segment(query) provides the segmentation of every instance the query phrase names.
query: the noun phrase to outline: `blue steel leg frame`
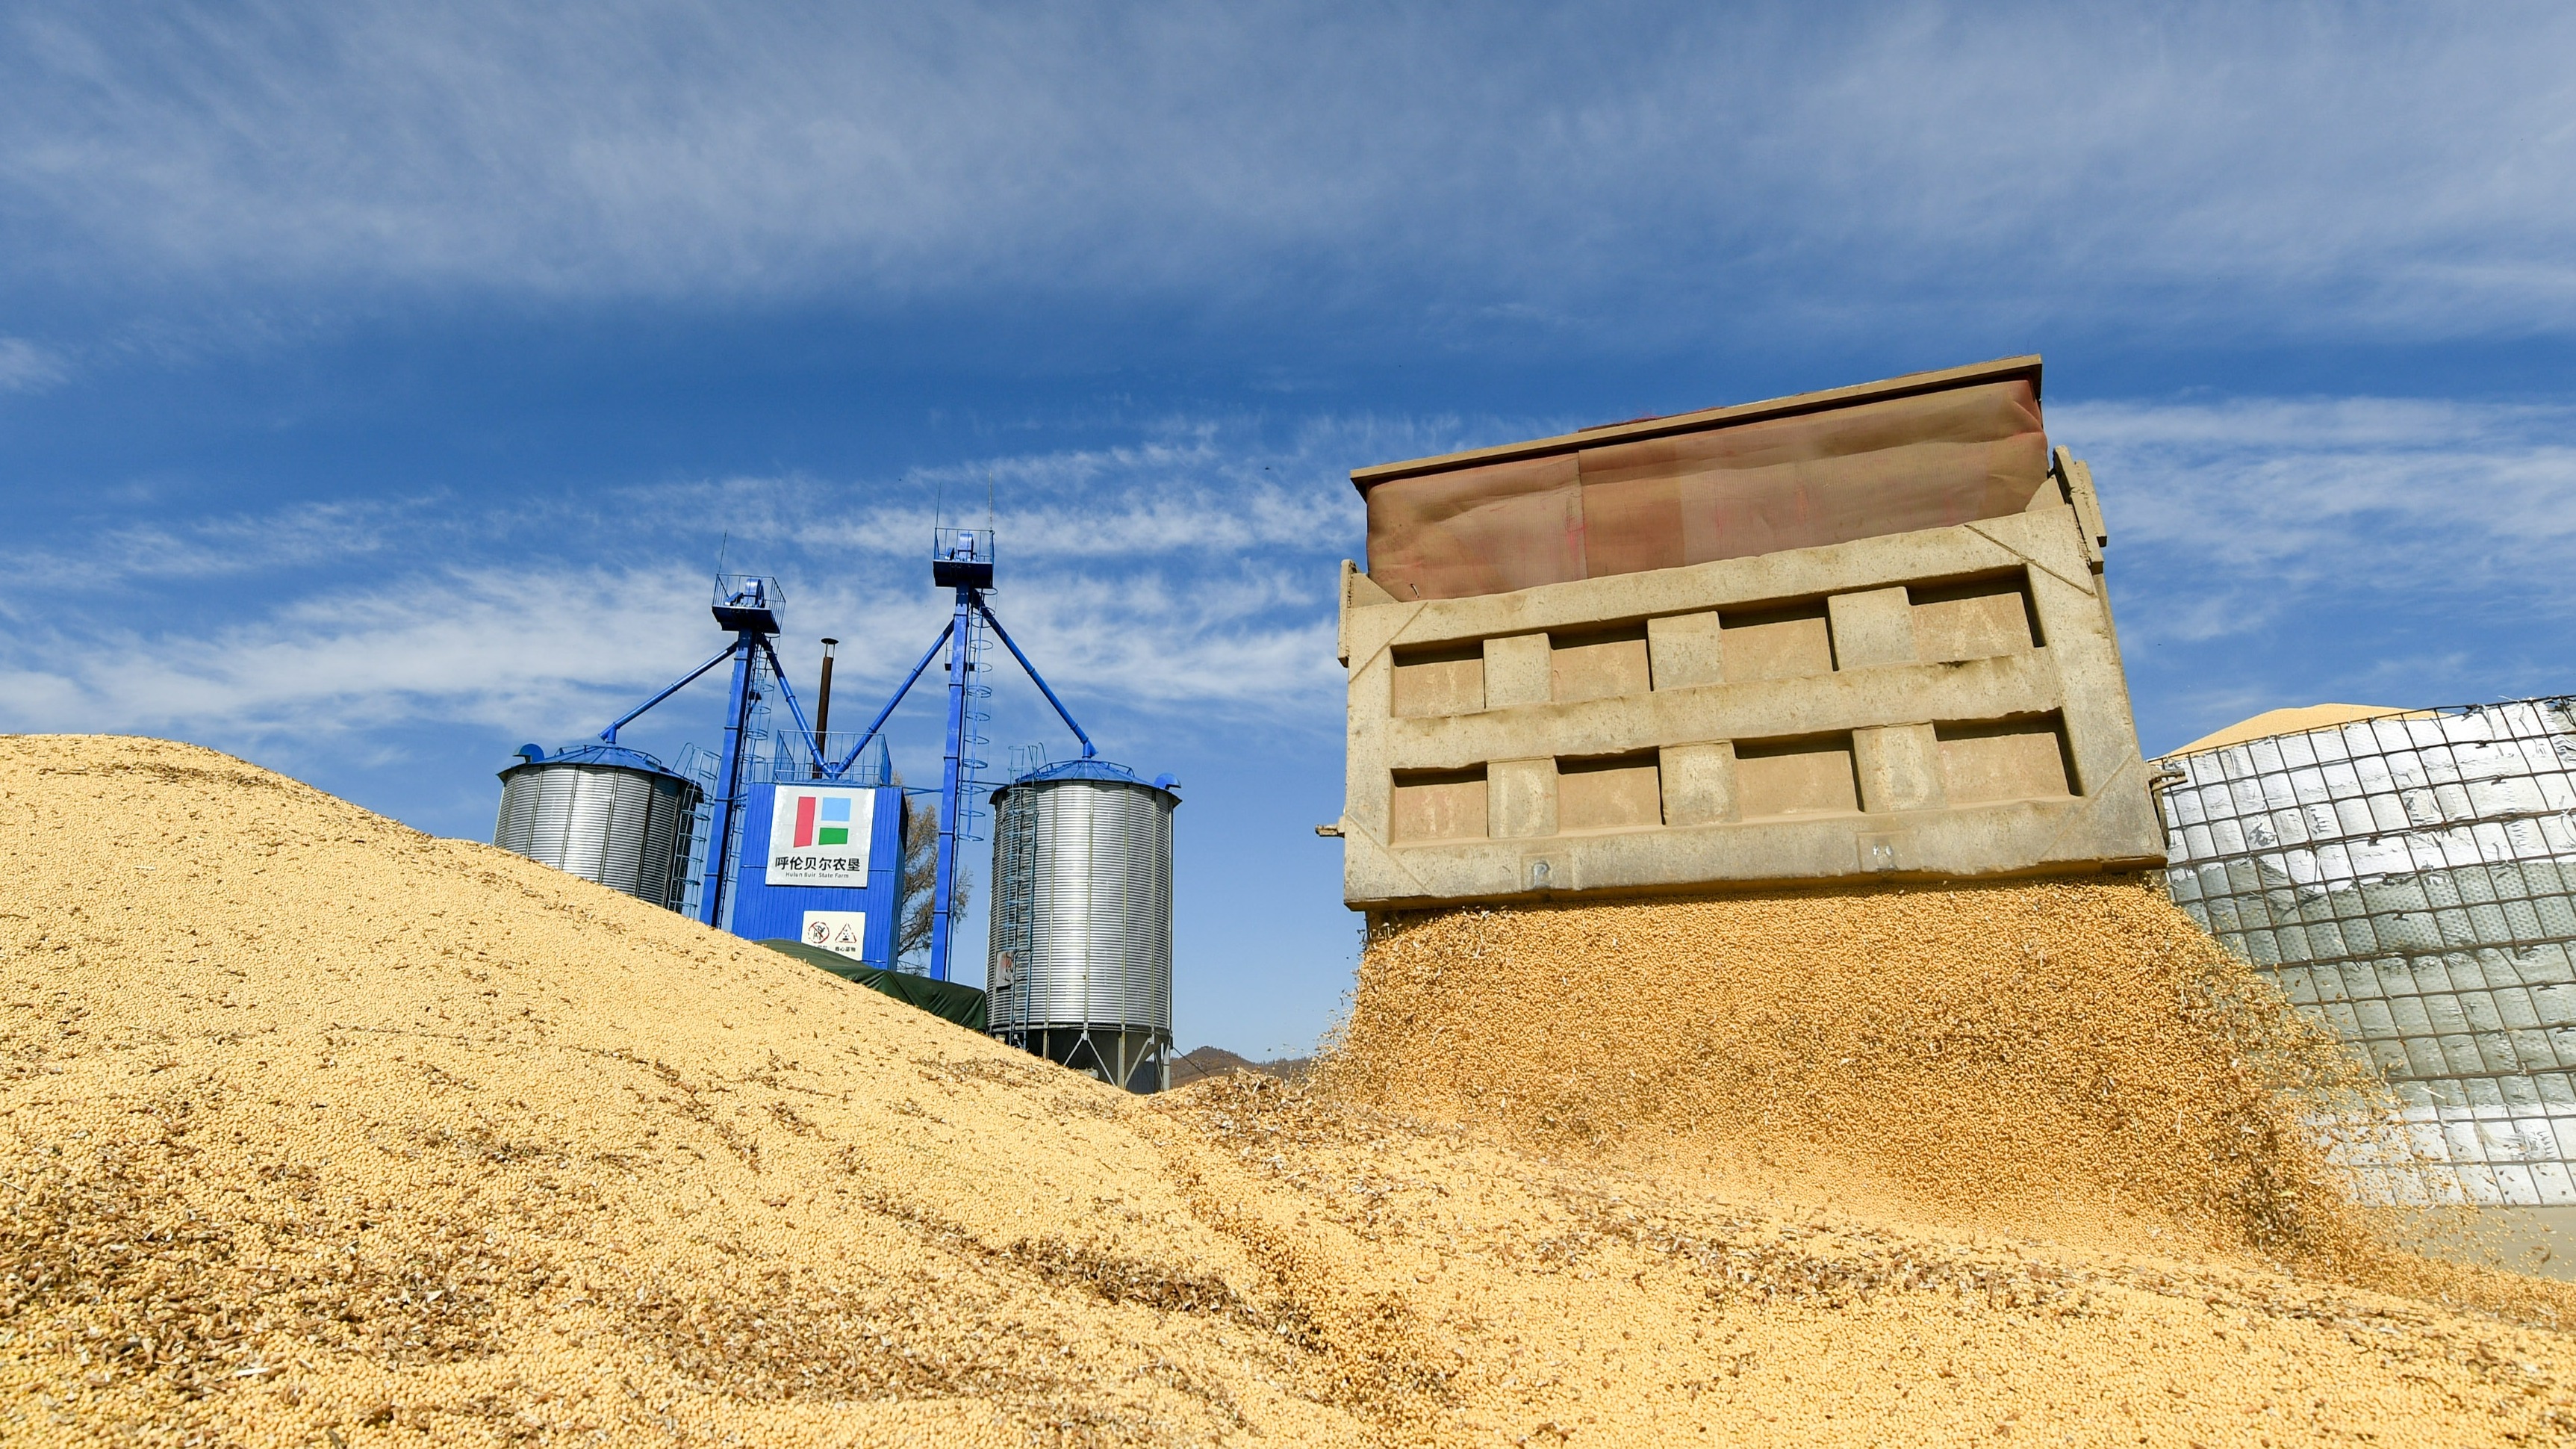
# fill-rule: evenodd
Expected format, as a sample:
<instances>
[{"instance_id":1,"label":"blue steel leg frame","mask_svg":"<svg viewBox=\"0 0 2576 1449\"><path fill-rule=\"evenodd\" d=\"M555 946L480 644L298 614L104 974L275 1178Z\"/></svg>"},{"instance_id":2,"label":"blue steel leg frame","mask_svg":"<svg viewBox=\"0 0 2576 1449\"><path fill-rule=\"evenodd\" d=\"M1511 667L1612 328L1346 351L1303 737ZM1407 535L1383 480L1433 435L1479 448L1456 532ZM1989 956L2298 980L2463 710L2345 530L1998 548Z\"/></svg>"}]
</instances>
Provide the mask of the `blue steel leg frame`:
<instances>
[{"instance_id":1,"label":"blue steel leg frame","mask_svg":"<svg viewBox=\"0 0 2576 1449\"><path fill-rule=\"evenodd\" d=\"M957 627L952 619L881 710L845 757L836 764L829 767L831 777L838 779L848 771L885 723Z\"/></svg>"},{"instance_id":2,"label":"blue steel leg frame","mask_svg":"<svg viewBox=\"0 0 2576 1449\"><path fill-rule=\"evenodd\" d=\"M701 676L736 652L739 643L724 647L703 664L613 723L600 733L599 737L604 743L615 744L618 731Z\"/></svg>"},{"instance_id":3,"label":"blue steel leg frame","mask_svg":"<svg viewBox=\"0 0 2576 1449\"><path fill-rule=\"evenodd\" d=\"M965 754L967 667L970 661L969 634L980 603L973 588L959 584L948 635L950 670L948 689L947 745L944 769L934 891L930 975L935 980L947 981L953 930L952 907L961 807L961 788Z\"/></svg>"},{"instance_id":4,"label":"blue steel leg frame","mask_svg":"<svg viewBox=\"0 0 2576 1449\"><path fill-rule=\"evenodd\" d=\"M735 663L719 771L722 791L713 805L708 856L708 872L702 892L702 922L712 926L721 926L725 882L731 854L731 835L741 790L743 735L747 727L752 695L752 680L759 636L748 631L738 634L733 650Z\"/></svg>"},{"instance_id":5,"label":"blue steel leg frame","mask_svg":"<svg viewBox=\"0 0 2576 1449\"><path fill-rule=\"evenodd\" d=\"M951 620L840 762L824 766L829 778L841 779L875 737L943 646L948 650L948 704L932 916L932 932L929 971L933 979L948 980L955 925L953 909L966 785L969 669L971 661L971 631L978 622L989 625L1081 743L1084 759L1097 753L1091 739L971 586L957 585ZM736 769L737 729L728 727L725 768L729 779ZM805 728L803 717L791 694L788 703L800 729ZM739 666L737 673L737 720L743 715ZM706 896L712 902L716 893L712 884ZM717 919L711 906L706 920Z\"/></svg>"},{"instance_id":6,"label":"blue steel leg frame","mask_svg":"<svg viewBox=\"0 0 2576 1449\"><path fill-rule=\"evenodd\" d=\"M790 712L793 722L809 748L809 757L818 765L822 765L821 744L804 715L776 651L766 636L760 636L759 641L761 650L776 680L778 689Z\"/></svg>"},{"instance_id":7,"label":"blue steel leg frame","mask_svg":"<svg viewBox=\"0 0 2576 1449\"><path fill-rule=\"evenodd\" d=\"M975 602L977 613L990 626L1082 744L1082 756L1086 759L1094 758L1096 752L1092 741L1070 714L1066 707L978 596Z\"/></svg>"}]
</instances>

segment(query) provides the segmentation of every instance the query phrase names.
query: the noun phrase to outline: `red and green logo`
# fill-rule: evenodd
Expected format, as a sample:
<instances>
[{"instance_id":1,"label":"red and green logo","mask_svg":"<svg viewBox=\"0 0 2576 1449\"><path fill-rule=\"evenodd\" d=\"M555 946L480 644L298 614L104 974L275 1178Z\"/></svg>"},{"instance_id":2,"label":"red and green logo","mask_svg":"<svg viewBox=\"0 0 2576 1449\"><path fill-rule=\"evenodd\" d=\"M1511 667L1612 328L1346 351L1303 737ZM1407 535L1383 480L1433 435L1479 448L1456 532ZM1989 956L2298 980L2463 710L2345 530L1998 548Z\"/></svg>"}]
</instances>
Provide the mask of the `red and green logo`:
<instances>
[{"instance_id":1,"label":"red and green logo","mask_svg":"<svg viewBox=\"0 0 2576 1449\"><path fill-rule=\"evenodd\" d=\"M864 887L868 874L874 795L869 789L794 786L776 786L769 827L767 885Z\"/></svg>"},{"instance_id":2,"label":"red and green logo","mask_svg":"<svg viewBox=\"0 0 2576 1449\"><path fill-rule=\"evenodd\" d=\"M847 845L850 839L851 801L845 797L818 798L810 794L797 797L792 845L796 847Z\"/></svg>"}]
</instances>

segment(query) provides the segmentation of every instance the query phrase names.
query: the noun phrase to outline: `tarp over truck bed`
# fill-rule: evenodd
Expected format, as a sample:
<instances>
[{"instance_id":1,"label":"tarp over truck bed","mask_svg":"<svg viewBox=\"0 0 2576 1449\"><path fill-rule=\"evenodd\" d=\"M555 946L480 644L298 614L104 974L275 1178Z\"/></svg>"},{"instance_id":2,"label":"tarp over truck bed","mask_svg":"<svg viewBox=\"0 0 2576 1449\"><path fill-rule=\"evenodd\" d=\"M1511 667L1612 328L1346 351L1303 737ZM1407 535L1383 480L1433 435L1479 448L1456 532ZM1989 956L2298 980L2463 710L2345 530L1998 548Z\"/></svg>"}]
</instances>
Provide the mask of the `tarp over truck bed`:
<instances>
[{"instance_id":1,"label":"tarp over truck bed","mask_svg":"<svg viewBox=\"0 0 2576 1449\"><path fill-rule=\"evenodd\" d=\"M1356 470L1352 479L1368 502L1368 576L1398 600L1459 598L1831 544L2024 512L2046 483L2050 460L2040 410L2040 360L2034 355L1730 408L1641 420L1518 444Z\"/></svg>"}]
</instances>

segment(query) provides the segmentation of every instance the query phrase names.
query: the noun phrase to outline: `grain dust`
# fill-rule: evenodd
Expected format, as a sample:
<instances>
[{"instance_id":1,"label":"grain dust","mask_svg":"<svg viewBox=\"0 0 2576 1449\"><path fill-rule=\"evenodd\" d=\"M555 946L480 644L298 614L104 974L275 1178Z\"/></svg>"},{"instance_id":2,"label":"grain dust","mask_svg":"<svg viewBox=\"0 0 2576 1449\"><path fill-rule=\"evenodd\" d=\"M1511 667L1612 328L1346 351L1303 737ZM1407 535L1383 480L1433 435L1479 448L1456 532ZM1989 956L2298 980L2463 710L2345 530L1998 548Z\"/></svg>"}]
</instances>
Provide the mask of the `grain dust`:
<instances>
[{"instance_id":1,"label":"grain dust","mask_svg":"<svg viewBox=\"0 0 2576 1449\"><path fill-rule=\"evenodd\" d=\"M2359 1066L2137 876L2106 881L1802 892L1400 917L1379 924L1334 1071L1338 1086L1363 1100L1498 1126L1530 1145L1701 1167L1840 1201L1896 1202L1963 1221L2065 1231L2070 1213L2124 1241L2176 1228L2231 1246L2308 1251L2341 1226L2343 1190L2298 1114L2356 1104L2372 1087Z\"/></svg>"},{"instance_id":2,"label":"grain dust","mask_svg":"<svg viewBox=\"0 0 2576 1449\"><path fill-rule=\"evenodd\" d=\"M1771 907L1810 944L1746 948L1722 914L1453 916L1401 925L1373 944L1342 1060L1307 1085L1236 1074L1149 1102L1128 1098L787 959L491 848L430 838L224 756L160 741L14 737L0 751L0 1441L41 1444L1520 1444L2100 1442L2532 1442L2576 1433L2576 1361L2548 1284L2516 1293L2469 1273L2384 1292L2343 1273L2269 1067L2235 1049L2243 1005L2183 994L2191 948L2114 887L1994 897L1862 916L1916 985L1821 968L1855 939L1851 910ZM1578 1019L1669 948L1673 975L1768 963L1775 987L1696 989L1677 1066L1613 1033L1662 1015ZM2089 963L2117 966L2091 992L2143 1035L2101 1057L2074 1043L2082 1004L2050 994ZM2079 1194L2104 1233L2057 1233L2029 1194ZM1798 1044L1832 1049L1834 1075L1789 1063ZM1829 1001L1880 1012L1868 1030L1827 1019ZM1902 1045L1898 1026L1942 1026L1939 1051ZM1499 1012L1466 983L1538 993ZM2185 1169L2156 1165L2176 1142L2210 1149ZM1931 970L1957 951L1946 1017ZM2170 1020L2125 1000L2170 991ZM1403 1056L1403 1012L1428 1044Z\"/></svg>"}]
</instances>

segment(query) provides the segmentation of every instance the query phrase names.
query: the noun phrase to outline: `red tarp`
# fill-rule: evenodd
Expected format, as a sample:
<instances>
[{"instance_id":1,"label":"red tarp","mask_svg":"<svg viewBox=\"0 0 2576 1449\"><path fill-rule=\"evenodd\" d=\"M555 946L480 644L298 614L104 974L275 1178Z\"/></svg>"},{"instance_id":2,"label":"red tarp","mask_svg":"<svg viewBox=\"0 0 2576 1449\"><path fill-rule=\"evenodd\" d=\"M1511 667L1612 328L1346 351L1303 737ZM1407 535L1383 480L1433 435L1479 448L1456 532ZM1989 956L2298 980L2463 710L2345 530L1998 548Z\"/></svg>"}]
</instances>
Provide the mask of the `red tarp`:
<instances>
[{"instance_id":1,"label":"red tarp","mask_svg":"<svg viewBox=\"0 0 2576 1449\"><path fill-rule=\"evenodd\" d=\"M2046 482L2048 453L2034 384L2018 378L1730 425L1720 420L1702 429L1393 479L1367 490L1369 576L1400 600L1454 598L1829 544L2024 512Z\"/></svg>"}]
</instances>

